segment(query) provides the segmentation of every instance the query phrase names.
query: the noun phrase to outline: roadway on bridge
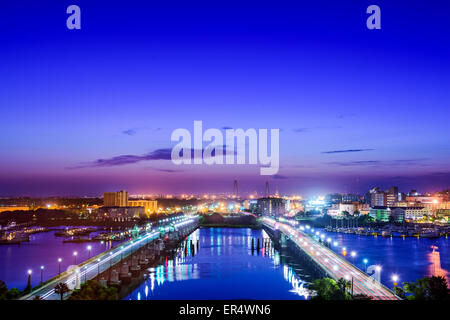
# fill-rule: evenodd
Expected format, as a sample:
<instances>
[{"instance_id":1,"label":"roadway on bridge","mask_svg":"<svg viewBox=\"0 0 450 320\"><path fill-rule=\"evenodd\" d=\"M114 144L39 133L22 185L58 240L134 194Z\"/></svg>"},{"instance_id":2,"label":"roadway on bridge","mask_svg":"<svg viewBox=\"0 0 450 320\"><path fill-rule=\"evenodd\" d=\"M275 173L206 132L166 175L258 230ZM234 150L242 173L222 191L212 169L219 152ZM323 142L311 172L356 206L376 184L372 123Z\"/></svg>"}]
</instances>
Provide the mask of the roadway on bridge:
<instances>
[{"instance_id":1,"label":"roadway on bridge","mask_svg":"<svg viewBox=\"0 0 450 320\"><path fill-rule=\"evenodd\" d=\"M70 288L74 286L77 280L77 276L80 284L86 281L94 278L99 274L108 269L113 265L117 263L142 246L161 236L159 230L152 230L138 237L137 239L131 240L102 253L86 262L79 265L73 269L65 272L59 276L28 294L22 297L21 300L32 300L35 296L39 296L41 299L48 300L56 300L61 299L59 295L55 293L54 288L58 283L66 283ZM195 221L195 219L188 219L174 224L174 228L179 228ZM78 276L76 273L78 269Z\"/></svg>"},{"instance_id":2,"label":"roadway on bridge","mask_svg":"<svg viewBox=\"0 0 450 320\"><path fill-rule=\"evenodd\" d=\"M390 290L362 271L327 247L308 236L303 232L287 224L278 222L270 218L263 218L263 223L273 229L278 229L286 235L307 254L323 269L332 277L336 280L342 278L353 282L353 290L354 294L363 294L371 297L375 300L399 300L399 298Z\"/></svg>"}]
</instances>

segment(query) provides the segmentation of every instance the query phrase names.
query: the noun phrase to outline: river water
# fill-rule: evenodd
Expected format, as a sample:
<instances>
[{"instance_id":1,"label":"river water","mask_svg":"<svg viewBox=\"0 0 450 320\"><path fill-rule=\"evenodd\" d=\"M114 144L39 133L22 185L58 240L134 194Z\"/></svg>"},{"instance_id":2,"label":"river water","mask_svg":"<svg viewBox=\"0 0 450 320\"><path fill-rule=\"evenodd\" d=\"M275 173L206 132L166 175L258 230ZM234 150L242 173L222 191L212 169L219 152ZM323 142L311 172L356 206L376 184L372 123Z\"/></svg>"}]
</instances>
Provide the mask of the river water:
<instances>
[{"instance_id":1,"label":"river water","mask_svg":"<svg viewBox=\"0 0 450 320\"><path fill-rule=\"evenodd\" d=\"M62 259L61 266L61 272L65 271L71 265L75 264L74 252L77 252L76 263L78 264L104 251L109 249L113 246L118 244L118 242L108 242L70 243L63 243L63 237L55 237L56 230L30 235L30 241L21 243L20 245L15 244L11 245L0 245L0 280L4 281L9 288L17 288L21 291L27 286L28 270L32 270L31 282L33 287L41 282L41 266L45 267L42 274L44 281L58 275L59 269L58 257ZM89 253L88 245L92 246ZM95 235L96 231L90 235Z\"/></svg>"},{"instance_id":2,"label":"river water","mask_svg":"<svg viewBox=\"0 0 450 320\"><path fill-rule=\"evenodd\" d=\"M303 289L307 286L305 282L309 277L295 259L289 256L281 256L279 252L271 248L266 250L262 249L259 254L251 249L251 240L259 238L267 237L264 231L260 230L229 228L200 228L188 237L188 241L192 240L195 245L199 239L199 250L193 254L189 251L187 256L182 252L173 259L166 259L165 263L151 270L149 277L134 291L126 299L138 300L153 299L192 299L196 300L215 299L306 299L308 292Z\"/></svg>"},{"instance_id":3,"label":"river water","mask_svg":"<svg viewBox=\"0 0 450 320\"><path fill-rule=\"evenodd\" d=\"M381 282L392 289L393 285L392 276L397 275L399 279L399 283L407 281L415 281L419 278L433 275L446 277L450 285L450 239L443 237L434 239L409 237L404 238L396 237L367 236L359 235L319 231L332 239L332 243L337 241L337 246L332 246L333 250L344 256L343 248L346 252L345 258L352 262L362 270L365 270L366 266L363 259L367 259L367 266L372 265L377 265L381 266ZM352 250L356 253L356 257L351 257Z\"/></svg>"},{"instance_id":4,"label":"river water","mask_svg":"<svg viewBox=\"0 0 450 320\"><path fill-rule=\"evenodd\" d=\"M187 256L180 254L175 259L168 259L161 265L151 270L148 278L125 299L295 299L307 299L307 291L303 289L311 279L308 272L298 259L286 253L280 254L276 249L260 250L259 254L251 250L251 239L267 237L263 230L224 228L200 228L190 235L188 240L199 241L199 251L189 252ZM332 249L341 254L344 247L347 253L346 257L364 271L365 265L362 259L368 259L368 265L378 265L382 266L381 281L389 287L393 287L392 274L398 275L399 282L414 281L423 276L442 275L449 279L450 261L450 239L444 238L435 239L415 238L388 238L347 234L328 233L320 230L338 244ZM117 243L90 242L92 248L90 254L87 248L88 243L63 243L61 238L55 237L53 231L31 235L30 242L19 245L0 245L0 280L4 280L9 288L17 287L20 291L25 288L27 280L27 270L32 269L32 286L39 284L41 275L40 266L44 266L43 279L44 281L58 274L58 258L62 258L61 271L65 270L75 262L73 252L77 251L77 264L108 249ZM350 252L355 250L356 256L352 258Z\"/></svg>"}]
</instances>

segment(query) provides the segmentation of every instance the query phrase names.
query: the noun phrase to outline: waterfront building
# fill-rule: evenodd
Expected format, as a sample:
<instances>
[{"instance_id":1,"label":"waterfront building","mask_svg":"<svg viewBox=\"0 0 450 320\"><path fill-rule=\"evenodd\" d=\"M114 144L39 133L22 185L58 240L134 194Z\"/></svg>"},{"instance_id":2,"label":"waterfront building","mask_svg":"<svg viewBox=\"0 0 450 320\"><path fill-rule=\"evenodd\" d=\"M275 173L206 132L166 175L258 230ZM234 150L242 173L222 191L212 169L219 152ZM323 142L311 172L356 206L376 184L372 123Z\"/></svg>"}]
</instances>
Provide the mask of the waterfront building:
<instances>
[{"instance_id":1,"label":"waterfront building","mask_svg":"<svg viewBox=\"0 0 450 320\"><path fill-rule=\"evenodd\" d=\"M360 215L365 215L369 214L370 210L370 205L366 203L362 203L358 202L357 204L356 202L354 203L355 207L355 211L358 211Z\"/></svg>"},{"instance_id":2,"label":"waterfront building","mask_svg":"<svg viewBox=\"0 0 450 320\"><path fill-rule=\"evenodd\" d=\"M261 198L257 200L257 208L259 214L273 216L281 216L285 214L286 210L285 199L281 198L275 198L270 197L266 198Z\"/></svg>"},{"instance_id":3,"label":"waterfront building","mask_svg":"<svg viewBox=\"0 0 450 320\"><path fill-rule=\"evenodd\" d=\"M104 206L107 207L113 207L115 206L120 207L124 207L128 206L128 192L121 190L123 191L115 192L105 192L104 195Z\"/></svg>"},{"instance_id":4,"label":"waterfront building","mask_svg":"<svg viewBox=\"0 0 450 320\"><path fill-rule=\"evenodd\" d=\"M389 218L391 214L391 210L389 207L383 206L374 206L376 207L371 207L370 210L369 214L374 220L384 222L389 222Z\"/></svg>"},{"instance_id":5,"label":"waterfront building","mask_svg":"<svg viewBox=\"0 0 450 320\"><path fill-rule=\"evenodd\" d=\"M420 220L424 218L425 216L430 215L430 212L428 208L422 207L406 207L405 210L405 219L408 220Z\"/></svg>"},{"instance_id":6,"label":"waterfront building","mask_svg":"<svg viewBox=\"0 0 450 320\"><path fill-rule=\"evenodd\" d=\"M403 223L405 218L405 208L403 207L392 207L391 210L391 215L393 219L394 222L399 223Z\"/></svg>"},{"instance_id":7,"label":"waterfront building","mask_svg":"<svg viewBox=\"0 0 450 320\"><path fill-rule=\"evenodd\" d=\"M98 209L98 217L101 219L116 221L130 221L136 219L148 217L145 212L144 207L133 207L115 206L107 207L105 206Z\"/></svg>"},{"instance_id":8,"label":"waterfront building","mask_svg":"<svg viewBox=\"0 0 450 320\"><path fill-rule=\"evenodd\" d=\"M146 215L148 217L151 215L156 213L158 209L156 200L136 200L132 199L134 200L128 200L128 206L131 207L143 207Z\"/></svg>"}]
</instances>

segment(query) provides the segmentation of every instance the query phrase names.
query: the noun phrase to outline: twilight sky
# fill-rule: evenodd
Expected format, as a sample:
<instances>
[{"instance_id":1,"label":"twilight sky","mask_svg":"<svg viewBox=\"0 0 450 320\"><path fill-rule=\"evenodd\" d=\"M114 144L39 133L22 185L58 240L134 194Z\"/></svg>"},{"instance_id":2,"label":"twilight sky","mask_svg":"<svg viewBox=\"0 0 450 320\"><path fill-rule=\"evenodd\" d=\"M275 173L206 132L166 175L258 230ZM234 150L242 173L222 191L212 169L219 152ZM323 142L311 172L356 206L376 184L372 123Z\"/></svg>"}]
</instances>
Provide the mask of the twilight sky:
<instances>
[{"instance_id":1,"label":"twilight sky","mask_svg":"<svg viewBox=\"0 0 450 320\"><path fill-rule=\"evenodd\" d=\"M363 192L376 185L386 188L396 184L403 190L433 191L450 186L450 23L448 18L450 2L446 0L421 1L299 1L144 1L130 0L123 2L90 0L48 1L7 1L0 11L0 106L1 110L0 141L0 196L99 195L106 191L125 189L131 193L164 192L231 192L236 178L242 191L263 191L265 180L282 193L322 194L328 192ZM207 166L175 166L167 157L174 143L169 140L175 128L193 129L193 120L202 120L205 128L280 128L280 172L274 177L259 176L259 165ZM366 29L366 7L372 4L380 5L382 30ZM66 9L71 3L81 6L82 30L68 30Z\"/></svg>"}]
</instances>

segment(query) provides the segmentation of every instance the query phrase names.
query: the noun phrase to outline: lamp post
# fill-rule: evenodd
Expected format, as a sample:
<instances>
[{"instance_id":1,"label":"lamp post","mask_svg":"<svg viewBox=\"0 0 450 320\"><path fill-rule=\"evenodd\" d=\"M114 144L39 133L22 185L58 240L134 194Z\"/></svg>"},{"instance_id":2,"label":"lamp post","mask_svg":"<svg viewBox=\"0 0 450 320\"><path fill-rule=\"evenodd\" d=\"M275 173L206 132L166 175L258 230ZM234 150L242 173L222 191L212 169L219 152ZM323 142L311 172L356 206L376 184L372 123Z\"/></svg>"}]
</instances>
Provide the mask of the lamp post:
<instances>
[{"instance_id":1,"label":"lamp post","mask_svg":"<svg viewBox=\"0 0 450 320\"><path fill-rule=\"evenodd\" d=\"M354 259L356 256L356 252L355 251L351 251L350 256L351 254L352 260L353 265L354 263Z\"/></svg>"},{"instance_id":2,"label":"lamp post","mask_svg":"<svg viewBox=\"0 0 450 320\"><path fill-rule=\"evenodd\" d=\"M368 259L364 258L366 259L363 259L363 262L365 266L365 272L367 272L367 267Z\"/></svg>"},{"instance_id":3,"label":"lamp post","mask_svg":"<svg viewBox=\"0 0 450 320\"><path fill-rule=\"evenodd\" d=\"M394 292L396 288L397 287L397 283L399 278L397 274L396 276L395 273L392 277L392 279L394 286Z\"/></svg>"},{"instance_id":4,"label":"lamp post","mask_svg":"<svg viewBox=\"0 0 450 320\"><path fill-rule=\"evenodd\" d=\"M32 270L30 269L27 271L28 275L27 285L25 291L27 292L31 291L31 278Z\"/></svg>"},{"instance_id":5,"label":"lamp post","mask_svg":"<svg viewBox=\"0 0 450 320\"><path fill-rule=\"evenodd\" d=\"M98 277L100 273L100 259L97 259L98 269Z\"/></svg>"},{"instance_id":6,"label":"lamp post","mask_svg":"<svg viewBox=\"0 0 450 320\"><path fill-rule=\"evenodd\" d=\"M73 253L74 259L74 263L76 266L77 262L77 251L74 251Z\"/></svg>"},{"instance_id":7,"label":"lamp post","mask_svg":"<svg viewBox=\"0 0 450 320\"><path fill-rule=\"evenodd\" d=\"M61 272L61 265L62 259L60 258L58 258L59 268L58 276L60 276Z\"/></svg>"},{"instance_id":8,"label":"lamp post","mask_svg":"<svg viewBox=\"0 0 450 320\"><path fill-rule=\"evenodd\" d=\"M87 246L88 252L88 261L90 259L91 251L92 248L91 245L89 245Z\"/></svg>"},{"instance_id":9,"label":"lamp post","mask_svg":"<svg viewBox=\"0 0 450 320\"><path fill-rule=\"evenodd\" d=\"M41 271L41 279L40 283L42 284L43 280L43 276L44 266L42 266L40 267Z\"/></svg>"}]
</instances>

